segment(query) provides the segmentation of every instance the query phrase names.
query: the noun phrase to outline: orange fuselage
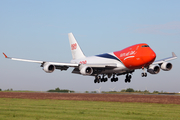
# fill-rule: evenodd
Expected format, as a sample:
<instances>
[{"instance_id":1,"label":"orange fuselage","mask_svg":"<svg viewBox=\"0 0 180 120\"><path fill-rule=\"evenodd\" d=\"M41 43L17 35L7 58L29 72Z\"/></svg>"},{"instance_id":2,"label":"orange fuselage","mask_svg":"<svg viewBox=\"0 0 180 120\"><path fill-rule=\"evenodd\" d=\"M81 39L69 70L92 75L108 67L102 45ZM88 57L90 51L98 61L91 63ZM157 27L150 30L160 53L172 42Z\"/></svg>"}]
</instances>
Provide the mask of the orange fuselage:
<instances>
[{"instance_id":1,"label":"orange fuselage","mask_svg":"<svg viewBox=\"0 0 180 120\"><path fill-rule=\"evenodd\" d=\"M156 58L156 54L155 53L147 44L143 43L141 44L137 44L124 49L123 50L114 52L115 56L118 57L125 66L130 69L138 69L149 66L155 59Z\"/></svg>"}]
</instances>

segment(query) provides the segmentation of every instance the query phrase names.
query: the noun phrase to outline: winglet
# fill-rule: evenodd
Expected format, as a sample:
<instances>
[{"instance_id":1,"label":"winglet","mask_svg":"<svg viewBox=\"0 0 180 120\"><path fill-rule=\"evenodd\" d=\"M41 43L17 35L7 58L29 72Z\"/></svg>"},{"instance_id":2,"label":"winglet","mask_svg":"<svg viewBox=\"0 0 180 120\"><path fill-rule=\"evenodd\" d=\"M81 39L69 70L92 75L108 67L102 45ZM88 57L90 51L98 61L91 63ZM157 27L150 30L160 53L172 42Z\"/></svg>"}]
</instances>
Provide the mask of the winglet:
<instances>
[{"instance_id":1,"label":"winglet","mask_svg":"<svg viewBox=\"0 0 180 120\"><path fill-rule=\"evenodd\" d=\"M172 56L175 57L177 57L174 52L172 52Z\"/></svg>"},{"instance_id":2,"label":"winglet","mask_svg":"<svg viewBox=\"0 0 180 120\"><path fill-rule=\"evenodd\" d=\"M8 58L6 54L4 52L3 55L6 57L4 58Z\"/></svg>"}]
</instances>

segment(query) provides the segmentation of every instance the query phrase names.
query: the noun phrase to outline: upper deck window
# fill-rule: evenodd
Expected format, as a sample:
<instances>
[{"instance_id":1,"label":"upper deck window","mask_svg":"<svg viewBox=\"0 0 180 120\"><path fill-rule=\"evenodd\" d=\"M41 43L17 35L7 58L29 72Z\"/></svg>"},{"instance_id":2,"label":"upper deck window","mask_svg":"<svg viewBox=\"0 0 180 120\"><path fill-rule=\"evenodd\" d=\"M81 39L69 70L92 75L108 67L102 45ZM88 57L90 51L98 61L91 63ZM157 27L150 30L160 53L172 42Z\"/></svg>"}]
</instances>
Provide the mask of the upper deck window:
<instances>
[{"instance_id":1,"label":"upper deck window","mask_svg":"<svg viewBox=\"0 0 180 120\"><path fill-rule=\"evenodd\" d=\"M150 47L147 45L143 45L140 47Z\"/></svg>"}]
</instances>

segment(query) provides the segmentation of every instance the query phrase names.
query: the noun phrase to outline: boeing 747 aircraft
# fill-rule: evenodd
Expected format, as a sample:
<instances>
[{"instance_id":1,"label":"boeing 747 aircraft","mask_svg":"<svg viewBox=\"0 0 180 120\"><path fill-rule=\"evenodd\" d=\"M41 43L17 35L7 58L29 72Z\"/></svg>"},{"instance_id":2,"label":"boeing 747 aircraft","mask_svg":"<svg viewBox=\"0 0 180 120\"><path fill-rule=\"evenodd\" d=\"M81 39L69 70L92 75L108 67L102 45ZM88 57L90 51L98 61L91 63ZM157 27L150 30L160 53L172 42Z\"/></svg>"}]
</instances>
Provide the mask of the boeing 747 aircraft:
<instances>
[{"instance_id":1,"label":"boeing 747 aircraft","mask_svg":"<svg viewBox=\"0 0 180 120\"><path fill-rule=\"evenodd\" d=\"M56 69L62 70L66 70L70 67L74 68L72 72L72 73L90 76L95 76L94 83L97 83L104 82L108 81L108 78L111 78L111 82L115 82L119 80L117 76L122 75L126 75L125 78L125 82L131 82L131 78L132 78L131 74L137 69L141 69L143 70L142 75L142 77L147 77L147 73L146 73L145 69L151 74L157 74L161 71L159 70L161 69L165 71L168 71L172 69L172 64L167 61L169 61L177 58L177 57L174 52L173 54L172 52L172 56L164 59L155 61L156 57L156 56L155 52L148 46L149 45L144 43L133 45L124 49L123 50L110 53L106 53L88 57L85 56L75 38L72 33L68 34L69 39L72 56L73 59L72 59L70 63L53 62L41 61L22 59L15 58L9 57L4 53L3 53L6 59L7 58L13 60L29 62L39 63L43 69L46 73L51 73Z\"/></svg>"}]
</instances>

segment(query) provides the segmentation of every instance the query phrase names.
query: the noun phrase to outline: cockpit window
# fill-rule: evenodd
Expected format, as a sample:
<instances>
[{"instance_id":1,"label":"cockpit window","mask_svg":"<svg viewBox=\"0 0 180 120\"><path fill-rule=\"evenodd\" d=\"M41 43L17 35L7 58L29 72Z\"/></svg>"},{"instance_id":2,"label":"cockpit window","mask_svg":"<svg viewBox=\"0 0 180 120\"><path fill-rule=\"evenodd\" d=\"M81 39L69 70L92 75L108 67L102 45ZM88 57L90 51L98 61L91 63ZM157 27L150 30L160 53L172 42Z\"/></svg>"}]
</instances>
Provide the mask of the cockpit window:
<instances>
[{"instance_id":1,"label":"cockpit window","mask_svg":"<svg viewBox=\"0 0 180 120\"><path fill-rule=\"evenodd\" d=\"M150 47L147 45L143 45L140 47Z\"/></svg>"}]
</instances>

